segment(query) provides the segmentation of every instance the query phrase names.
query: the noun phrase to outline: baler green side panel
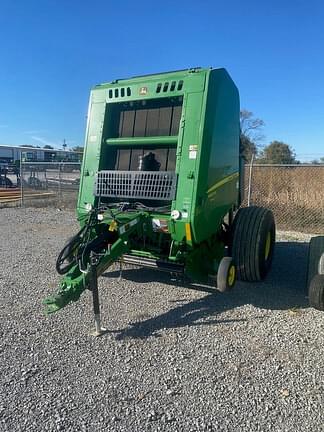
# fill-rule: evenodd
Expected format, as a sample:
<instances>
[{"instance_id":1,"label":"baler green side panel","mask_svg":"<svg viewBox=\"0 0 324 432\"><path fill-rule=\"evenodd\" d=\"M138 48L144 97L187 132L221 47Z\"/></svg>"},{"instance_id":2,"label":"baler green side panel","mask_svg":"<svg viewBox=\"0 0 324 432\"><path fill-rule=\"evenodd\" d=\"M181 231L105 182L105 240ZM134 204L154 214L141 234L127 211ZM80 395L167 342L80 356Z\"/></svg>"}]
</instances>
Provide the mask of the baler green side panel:
<instances>
[{"instance_id":1,"label":"baler green side panel","mask_svg":"<svg viewBox=\"0 0 324 432\"><path fill-rule=\"evenodd\" d=\"M224 217L232 207L238 203L239 141L239 98L237 89L225 69L210 70L206 91L207 97L205 111L205 118L201 150L199 157L197 170L198 178L196 185L194 208L195 208L195 215L192 228L196 242L201 242L217 232Z\"/></svg>"},{"instance_id":2,"label":"baler green side panel","mask_svg":"<svg viewBox=\"0 0 324 432\"><path fill-rule=\"evenodd\" d=\"M106 105L103 91L99 92L97 91L91 93L88 116L88 122L87 126L85 147L81 173L77 209L79 218L86 214L85 203L94 204L95 197L93 192L94 188L95 175L99 168L101 143L102 141L102 132L103 128Z\"/></svg>"},{"instance_id":3,"label":"baler green side panel","mask_svg":"<svg viewBox=\"0 0 324 432\"><path fill-rule=\"evenodd\" d=\"M185 222L194 222L194 205L195 199L194 194L195 184L198 175L197 170L197 159L191 159L189 156L191 147L195 145L200 148L201 135L200 130L201 116L203 101L203 87L200 91L186 94L185 101L183 109L184 127L182 143L178 147L179 160L178 169L178 181L176 202L174 207L183 213L187 213L188 217L183 221L178 221L175 225L175 236L172 238L181 242L186 236L185 231ZM202 77L202 83L203 81L205 77ZM188 244L192 242L187 240Z\"/></svg>"}]
</instances>

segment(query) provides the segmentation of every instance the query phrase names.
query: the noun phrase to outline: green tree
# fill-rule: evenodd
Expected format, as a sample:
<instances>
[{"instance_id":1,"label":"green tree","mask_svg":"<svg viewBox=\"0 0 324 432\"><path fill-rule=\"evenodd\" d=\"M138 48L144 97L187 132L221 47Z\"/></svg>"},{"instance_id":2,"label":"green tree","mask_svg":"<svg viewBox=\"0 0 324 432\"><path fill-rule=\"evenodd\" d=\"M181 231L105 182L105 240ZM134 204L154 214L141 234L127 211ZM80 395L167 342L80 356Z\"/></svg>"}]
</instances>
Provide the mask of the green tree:
<instances>
[{"instance_id":1,"label":"green tree","mask_svg":"<svg viewBox=\"0 0 324 432\"><path fill-rule=\"evenodd\" d=\"M264 148L261 154L259 159L259 163L280 164L290 164L297 163L295 156L295 151L287 144L283 142L279 141L272 141L269 145Z\"/></svg>"},{"instance_id":2,"label":"green tree","mask_svg":"<svg viewBox=\"0 0 324 432\"><path fill-rule=\"evenodd\" d=\"M258 148L259 142L263 140L264 136L262 132L264 125L264 121L258 118L255 118L252 112L245 109L240 110L240 151L245 161L249 162L251 160L253 153L255 156L258 152Z\"/></svg>"},{"instance_id":3,"label":"green tree","mask_svg":"<svg viewBox=\"0 0 324 432\"><path fill-rule=\"evenodd\" d=\"M257 147L255 143L251 141L248 137L243 134L241 134L240 139L240 152L246 162L250 162L252 158L252 155L256 155L257 153Z\"/></svg>"},{"instance_id":4,"label":"green tree","mask_svg":"<svg viewBox=\"0 0 324 432\"><path fill-rule=\"evenodd\" d=\"M54 147L50 145L47 144L42 147L45 149L54 149Z\"/></svg>"}]
</instances>

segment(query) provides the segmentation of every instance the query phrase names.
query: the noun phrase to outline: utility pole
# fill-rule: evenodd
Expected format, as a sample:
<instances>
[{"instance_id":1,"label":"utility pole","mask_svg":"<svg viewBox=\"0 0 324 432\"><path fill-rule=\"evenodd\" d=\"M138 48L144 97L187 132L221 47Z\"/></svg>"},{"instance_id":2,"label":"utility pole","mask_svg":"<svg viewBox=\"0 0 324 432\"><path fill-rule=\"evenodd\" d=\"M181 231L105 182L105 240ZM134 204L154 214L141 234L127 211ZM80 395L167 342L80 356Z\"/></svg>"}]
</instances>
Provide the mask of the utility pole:
<instances>
[{"instance_id":1,"label":"utility pole","mask_svg":"<svg viewBox=\"0 0 324 432\"><path fill-rule=\"evenodd\" d=\"M64 137L63 142L63 149L66 150L67 144L66 145L66 140Z\"/></svg>"}]
</instances>

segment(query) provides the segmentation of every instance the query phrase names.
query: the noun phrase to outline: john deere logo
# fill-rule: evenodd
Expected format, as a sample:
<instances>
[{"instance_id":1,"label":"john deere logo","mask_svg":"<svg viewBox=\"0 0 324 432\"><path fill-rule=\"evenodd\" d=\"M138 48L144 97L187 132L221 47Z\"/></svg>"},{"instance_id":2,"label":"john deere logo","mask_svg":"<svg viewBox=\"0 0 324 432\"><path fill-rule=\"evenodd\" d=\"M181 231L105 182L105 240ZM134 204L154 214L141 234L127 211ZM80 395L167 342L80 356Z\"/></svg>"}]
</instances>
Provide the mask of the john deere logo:
<instances>
[{"instance_id":1,"label":"john deere logo","mask_svg":"<svg viewBox=\"0 0 324 432\"><path fill-rule=\"evenodd\" d=\"M145 95L149 92L148 91L147 87L141 87L139 91L139 94L141 95Z\"/></svg>"}]
</instances>

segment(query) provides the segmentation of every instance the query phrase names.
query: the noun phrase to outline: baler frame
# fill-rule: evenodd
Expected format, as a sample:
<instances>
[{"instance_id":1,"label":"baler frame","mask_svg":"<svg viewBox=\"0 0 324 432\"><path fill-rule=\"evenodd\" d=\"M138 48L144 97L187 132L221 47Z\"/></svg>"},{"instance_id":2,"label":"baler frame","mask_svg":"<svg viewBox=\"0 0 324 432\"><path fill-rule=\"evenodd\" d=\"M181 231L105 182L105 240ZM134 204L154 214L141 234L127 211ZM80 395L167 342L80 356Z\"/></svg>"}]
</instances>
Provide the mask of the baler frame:
<instances>
[{"instance_id":1,"label":"baler frame","mask_svg":"<svg viewBox=\"0 0 324 432\"><path fill-rule=\"evenodd\" d=\"M64 275L58 294L46 300L47 312L52 314L78 298L87 287L93 291L97 333L99 333L97 279L112 263L124 258L125 262L181 272L193 280L204 283L215 279L218 291L226 291L234 286L237 271L242 280L262 280L271 266L275 233L273 215L269 210L258 208L240 209L233 220L233 216L241 204L242 168L239 152L239 96L235 86L225 69L195 69L115 81L95 87L91 94L84 156L82 166L77 210L81 231L69 241L60 254L57 263L57 271Z\"/></svg>"}]
</instances>

